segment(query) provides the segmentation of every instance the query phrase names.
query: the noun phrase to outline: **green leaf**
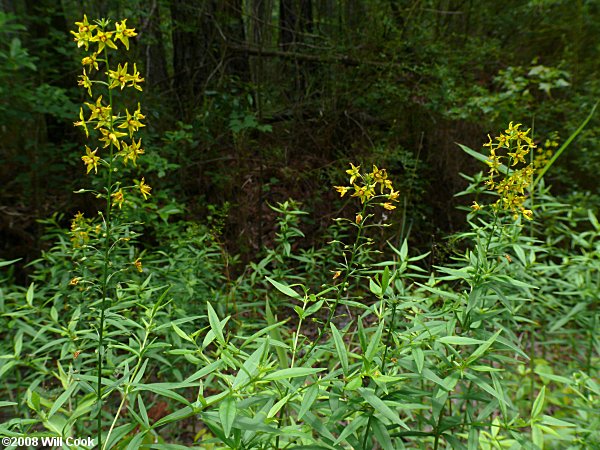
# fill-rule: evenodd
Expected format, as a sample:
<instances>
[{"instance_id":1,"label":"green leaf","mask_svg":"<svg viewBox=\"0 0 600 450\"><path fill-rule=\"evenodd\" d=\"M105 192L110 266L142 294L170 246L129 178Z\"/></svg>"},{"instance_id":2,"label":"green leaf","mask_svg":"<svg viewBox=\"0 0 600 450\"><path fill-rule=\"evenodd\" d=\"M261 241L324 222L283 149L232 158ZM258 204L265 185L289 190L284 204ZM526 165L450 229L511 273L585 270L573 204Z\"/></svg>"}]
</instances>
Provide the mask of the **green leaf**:
<instances>
[{"instance_id":1,"label":"green leaf","mask_svg":"<svg viewBox=\"0 0 600 450\"><path fill-rule=\"evenodd\" d=\"M415 347L412 347L411 352L417 368L417 371L421 374L424 366L424 353L421 347Z\"/></svg>"},{"instance_id":2,"label":"green leaf","mask_svg":"<svg viewBox=\"0 0 600 450\"><path fill-rule=\"evenodd\" d=\"M301 420L304 415L308 412L317 398L319 393L319 385L315 382L307 389L302 400L300 409L298 412L298 420Z\"/></svg>"},{"instance_id":3,"label":"green leaf","mask_svg":"<svg viewBox=\"0 0 600 450\"><path fill-rule=\"evenodd\" d=\"M268 299L267 298L265 306L265 316L267 323L270 327L274 327L269 332L270 337L279 342L283 342L280 331L277 326L276 329L274 326L277 322L271 310ZM276 347L276 351L279 364L280 368L284 368L288 367L288 361L287 354L284 349L280 347Z\"/></svg>"},{"instance_id":4,"label":"green leaf","mask_svg":"<svg viewBox=\"0 0 600 450\"><path fill-rule=\"evenodd\" d=\"M555 418L547 415L542 415L542 418L541 423L547 425L551 426L566 427L576 427L577 425L573 423L558 419Z\"/></svg>"},{"instance_id":5,"label":"green leaf","mask_svg":"<svg viewBox=\"0 0 600 450\"><path fill-rule=\"evenodd\" d=\"M374 408L375 412L379 413L393 422L409 430L409 427L400 419L398 414L394 411L378 397L375 394L371 389L363 388L359 388L358 391L367 402Z\"/></svg>"},{"instance_id":6,"label":"green leaf","mask_svg":"<svg viewBox=\"0 0 600 450\"><path fill-rule=\"evenodd\" d=\"M24 333L23 329L20 329L17 333L15 337L14 350L14 354L17 359L18 359L22 349L23 339L23 333Z\"/></svg>"},{"instance_id":7,"label":"green leaf","mask_svg":"<svg viewBox=\"0 0 600 450\"><path fill-rule=\"evenodd\" d=\"M377 443L379 443L384 450L395 450L389 433L385 424L375 417L371 424L371 428L376 439Z\"/></svg>"},{"instance_id":8,"label":"green leaf","mask_svg":"<svg viewBox=\"0 0 600 450\"><path fill-rule=\"evenodd\" d=\"M0 267L4 267L12 264L21 260L23 258L20 258L16 259L8 261L4 260L0 261Z\"/></svg>"},{"instance_id":9,"label":"green leaf","mask_svg":"<svg viewBox=\"0 0 600 450\"><path fill-rule=\"evenodd\" d=\"M486 342L480 340L467 337L457 336L446 336L438 339L438 341L445 344L454 345L476 345L483 344Z\"/></svg>"},{"instance_id":10,"label":"green leaf","mask_svg":"<svg viewBox=\"0 0 600 450\"><path fill-rule=\"evenodd\" d=\"M270 373L262 379L266 381L271 381L283 379L293 378L311 375L326 370L323 368L315 368L298 367L294 368L283 369Z\"/></svg>"},{"instance_id":11,"label":"green leaf","mask_svg":"<svg viewBox=\"0 0 600 450\"><path fill-rule=\"evenodd\" d=\"M238 372L232 386L233 389L236 389L244 385L253 377L258 373L258 369L260 362L267 347L268 343L266 339L261 346L254 352L252 353L244 363Z\"/></svg>"},{"instance_id":12,"label":"green leaf","mask_svg":"<svg viewBox=\"0 0 600 450\"><path fill-rule=\"evenodd\" d=\"M533 444L537 446L537 448L541 449L542 450L544 449L544 435L542 429L536 424L534 424L531 429L532 439Z\"/></svg>"},{"instance_id":13,"label":"green leaf","mask_svg":"<svg viewBox=\"0 0 600 450\"><path fill-rule=\"evenodd\" d=\"M338 356L340 362L344 373L344 375L348 375L348 358L346 348L343 341L341 334L332 322L330 325L334 342Z\"/></svg>"},{"instance_id":14,"label":"green leaf","mask_svg":"<svg viewBox=\"0 0 600 450\"><path fill-rule=\"evenodd\" d=\"M274 417L289 400L295 393L293 392L288 394L281 399L274 405L270 408L267 414L267 419L270 419Z\"/></svg>"},{"instance_id":15,"label":"green leaf","mask_svg":"<svg viewBox=\"0 0 600 450\"><path fill-rule=\"evenodd\" d=\"M225 341L222 327L221 323L217 315L210 302L207 302L207 309L209 321L211 328L215 334L217 340L220 344L225 345Z\"/></svg>"},{"instance_id":16,"label":"green leaf","mask_svg":"<svg viewBox=\"0 0 600 450\"><path fill-rule=\"evenodd\" d=\"M534 419L538 417L542 412L544 407L545 399L545 386L542 386L542 387L535 400L533 404L531 415L531 418Z\"/></svg>"},{"instance_id":17,"label":"green leaf","mask_svg":"<svg viewBox=\"0 0 600 450\"><path fill-rule=\"evenodd\" d=\"M288 286L278 282L268 277L265 277L275 288L285 295L296 299L300 299L302 297L301 296Z\"/></svg>"},{"instance_id":18,"label":"green leaf","mask_svg":"<svg viewBox=\"0 0 600 450\"><path fill-rule=\"evenodd\" d=\"M219 415L224 432L226 438L229 437L233 423L235 419L237 411L235 399L231 396L227 396L221 403L219 409Z\"/></svg>"},{"instance_id":19,"label":"green leaf","mask_svg":"<svg viewBox=\"0 0 600 450\"><path fill-rule=\"evenodd\" d=\"M33 306L33 302L35 285L34 283L31 283L27 291L26 296L26 300L27 304L31 307Z\"/></svg>"},{"instance_id":20,"label":"green leaf","mask_svg":"<svg viewBox=\"0 0 600 450\"><path fill-rule=\"evenodd\" d=\"M178 336L179 336L183 339L193 343L195 343L195 341L180 328L174 323L172 321L171 326Z\"/></svg>"},{"instance_id":21,"label":"green leaf","mask_svg":"<svg viewBox=\"0 0 600 450\"><path fill-rule=\"evenodd\" d=\"M78 386L79 384L78 382L74 382L59 396L52 406L47 416L48 419L53 416L66 401L72 394Z\"/></svg>"},{"instance_id":22,"label":"green leaf","mask_svg":"<svg viewBox=\"0 0 600 450\"><path fill-rule=\"evenodd\" d=\"M385 322L381 321L375 333L371 338L367 347L365 354L365 358L368 362L372 362L379 346L381 341L381 336L383 331L384 323Z\"/></svg>"},{"instance_id":23,"label":"green leaf","mask_svg":"<svg viewBox=\"0 0 600 450\"><path fill-rule=\"evenodd\" d=\"M336 440L332 445L337 445L344 440L362 426L368 421L368 417L365 415L359 415L348 424L344 428Z\"/></svg>"},{"instance_id":24,"label":"green leaf","mask_svg":"<svg viewBox=\"0 0 600 450\"><path fill-rule=\"evenodd\" d=\"M499 330L481 345L472 353L468 359L470 362L474 362L484 354L491 346L496 340L503 330Z\"/></svg>"},{"instance_id":25,"label":"green leaf","mask_svg":"<svg viewBox=\"0 0 600 450\"><path fill-rule=\"evenodd\" d=\"M18 404L19 403L7 401L0 401L0 408L2 407L13 406Z\"/></svg>"}]
</instances>

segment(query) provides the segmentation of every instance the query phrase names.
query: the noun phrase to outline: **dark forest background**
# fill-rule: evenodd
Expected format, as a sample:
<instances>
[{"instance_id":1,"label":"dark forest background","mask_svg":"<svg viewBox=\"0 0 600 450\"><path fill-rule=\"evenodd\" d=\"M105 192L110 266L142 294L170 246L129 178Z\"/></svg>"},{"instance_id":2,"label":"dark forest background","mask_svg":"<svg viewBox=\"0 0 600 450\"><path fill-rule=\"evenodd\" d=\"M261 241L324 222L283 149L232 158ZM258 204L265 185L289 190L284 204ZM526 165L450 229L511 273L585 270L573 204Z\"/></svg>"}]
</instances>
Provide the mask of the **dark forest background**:
<instances>
[{"instance_id":1,"label":"dark forest background","mask_svg":"<svg viewBox=\"0 0 600 450\"><path fill-rule=\"evenodd\" d=\"M274 239L275 213L270 207L291 198L312 215L302 223L306 246L322 238L322 231L343 211L344 203L330 186L342 183L349 162L384 166L402 193L403 207L391 213L388 239L410 234L411 246L433 251L430 264L444 258L446 242L443 237L464 227L464 214L456 208L466 200L453 197L468 184L459 174L480 171L482 166L460 150L457 141L476 149L514 120L532 128L536 143L558 136L563 142L580 124L600 96L600 2L580 0L482 1L466 0L298 0L0 1L0 259L24 258L14 276L25 282L26 266L48 245L44 237L48 220L66 227L77 210L94 214L101 207L73 191L88 183L80 157L84 136L73 125L85 93L75 84L82 67L69 31L85 12L89 18L128 18L128 26L136 27L131 56L146 79L141 101L148 125L143 135L147 154L138 168L155 190L152 202L144 206L147 245L153 244L152 221L185 220L214 230L223 248L247 261ZM597 199L600 167L599 118L595 118L545 177L558 194Z\"/></svg>"}]
</instances>

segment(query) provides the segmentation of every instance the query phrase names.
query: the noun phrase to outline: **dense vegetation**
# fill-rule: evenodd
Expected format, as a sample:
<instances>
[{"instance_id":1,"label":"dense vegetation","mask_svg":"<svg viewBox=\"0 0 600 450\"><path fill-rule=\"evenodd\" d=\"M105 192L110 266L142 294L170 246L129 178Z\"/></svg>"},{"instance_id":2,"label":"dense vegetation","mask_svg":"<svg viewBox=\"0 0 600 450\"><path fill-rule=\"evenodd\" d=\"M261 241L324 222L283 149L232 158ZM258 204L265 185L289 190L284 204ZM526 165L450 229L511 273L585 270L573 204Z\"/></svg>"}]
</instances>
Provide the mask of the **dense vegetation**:
<instances>
[{"instance_id":1,"label":"dense vegetation","mask_svg":"<svg viewBox=\"0 0 600 450\"><path fill-rule=\"evenodd\" d=\"M598 221L599 119L594 113L600 94L600 5L593 1L540 0L503 2L370 0L185 0L62 2L24 0L0 3L0 182L0 436L14 438L2 445L40 447L46 437L93 438L98 448L371 449L600 449L600 310L600 225Z\"/></svg>"}]
</instances>

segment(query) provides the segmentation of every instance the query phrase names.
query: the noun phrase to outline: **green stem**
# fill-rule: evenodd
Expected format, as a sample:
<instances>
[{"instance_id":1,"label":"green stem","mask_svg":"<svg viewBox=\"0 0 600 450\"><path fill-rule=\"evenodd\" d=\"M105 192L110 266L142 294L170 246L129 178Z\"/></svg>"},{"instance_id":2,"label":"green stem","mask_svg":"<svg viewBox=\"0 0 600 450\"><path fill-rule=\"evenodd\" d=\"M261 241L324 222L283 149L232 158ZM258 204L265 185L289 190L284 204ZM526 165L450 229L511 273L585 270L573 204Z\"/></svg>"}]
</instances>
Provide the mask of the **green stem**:
<instances>
[{"instance_id":1,"label":"green stem","mask_svg":"<svg viewBox=\"0 0 600 450\"><path fill-rule=\"evenodd\" d=\"M365 215L368 202L365 202L360 214L363 219L361 221L358 225L358 232L353 247L350 260L347 266L341 285L341 287L337 292L336 298L323 327L319 331L318 335L306 353L299 361L299 365L307 359L318 344L333 319L338 305L341 300L342 292L344 289L352 272L352 268L358 252L358 249L364 226Z\"/></svg>"},{"instance_id":2,"label":"green stem","mask_svg":"<svg viewBox=\"0 0 600 450\"><path fill-rule=\"evenodd\" d=\"M148 324L147 324L143 341L140 347L139 356L137 363L133 371L130 376L130 380L135 380L136 377L141 367L143 360L143 356L146 350L148 339L151 333L154 319L154 315L152 315ZM113 421L109 430L103 447L98 446L103 450L105 450L106 446L113 431L117 421L126 402L128 397L130 385L125 387L122 399L116 413Z\"/></svg>"},{"instance_id":3,"label":"green stem","mask_svg":"<svg viewBox=\"0 0 600 450\"><path fill-rule=\"evenodd\" d=\"M341 294L350 276L356 257L360 241L364 227L365 216L368 202L364 202L360 215L363 218L358 225L358 229L357 236L355 240L349 264L347 265L341 287L338 291L332 308L331 308L324 326L320 329L318 335L305 354L298 360L297 367L301 367L303 363L307 360L316 347L332 321L338 305L341 300ZM275 442L275 448L279 449L280 436L277 436ZM278 427L280 427L283 419L283 412L285 408L280 411L282 419L278 423ZM289 392L289 386L284 393L285 397Z\"/></svg>"},{"instance_id":4,"label":"green stem","mask_svg":"<svg viewBox=\"0 0 600 450\"><path fill-rule=\"evenodd\" d=\"M388 327L384 352L380 367L380 371L383 375L385 372L385 364L389 347L390 347L393 329L393 326L395 322L396 309L397 305L395 301L393 305L391 320L390 321L390 326ZM367 442L369 435L369 429L372 421L373 415L372 411L369 416L365 430L365 434L363 440L363 449L366 449ZM375 391L376 396L380 386L376 386Z\"/></svg>"},{"instance_id":5,"label":"green stem","mask_svg":"<svg viewBox=\"0 0 600 450\"><path fill-rule=\"evenodd\" d=\"M102 295L99 330L97 370L98 371L97 382L97 397L98 407L97 430L97 442L98 448L102 449L102 408L103 404L102 395L102 379L104 344L104 330L107 305L106 301L108 293L108 284L110 264L111 236L112 229L111 224L112 200L111 196L114 148L112 141L110 141L109 149L108 170L106 190L106 206L104 219L105 227L105 235L103 255ZM113 106L112 90L108 87L108 93L110 110L109 113L110 129L113 133L113 118L112 114ZM107 48L104 49L108 83L110 80L108 73L110 67Z\"/></svg>"}]
</instances>

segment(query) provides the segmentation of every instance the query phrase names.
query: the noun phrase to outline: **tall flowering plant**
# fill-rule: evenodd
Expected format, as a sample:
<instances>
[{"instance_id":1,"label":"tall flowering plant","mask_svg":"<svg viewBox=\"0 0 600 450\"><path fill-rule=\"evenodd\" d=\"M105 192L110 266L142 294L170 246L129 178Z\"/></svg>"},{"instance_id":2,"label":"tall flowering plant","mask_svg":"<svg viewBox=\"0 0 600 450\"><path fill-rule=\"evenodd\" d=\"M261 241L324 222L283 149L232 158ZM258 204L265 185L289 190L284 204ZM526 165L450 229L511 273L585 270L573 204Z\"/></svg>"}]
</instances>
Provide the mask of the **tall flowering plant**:
<instances>
[{"instance_id":1,"label":"tall flowering plant","mask_svg":"<svg viewBox=\"0 0 600 450\"><path fill-rule=\"evenodd\" d=\"M102 407L104 395L102 381L106 341L106 322L107 312L115 298L115 274L126 271L127 267L117 267L113 261L115 252L123 242L128 242L130 235L126 224L119 224L119 212L132 196L140 195L146 200L151 194L151 188L143 177L139 180L127 180L122 169L129 164L136 166L138 158L145 154L141 138L136 137L145 119L140 103L135 107L128 106L127 95L120 95L123 105L117 105L115 91L133 90L142 91L140 84L144 82L135 63L118 62L116 68L112 62L113 56L118 57L119 47L129 50L130 39L137 35L134 28L128 28L126 19L112 24L109 20L103 19L90 23L84 14L83 21L74 23L78 28L71 32L78 47L86 50L81 62L83 68L78 83L91 99L80 108L79 119L74 125L81 128L88 140L81 157L86 173L102 177L100 190L84 189L79 192L90 192L105 202L104 211L99 214L101 220L98 225L92 225L93 220L84 218L79 212L72 222L71 230L73 246L83 252L94 252L102 270L100 276L95 276L91 270L71 279L72 286L82 283L89 292L97 294L100 299L91 305L97 306L98 315L97 330L97 376L96 399L98 448L102 448ZM130 268L142 272L142 261L138 258L130 262Z\"/></svg>"}]
</instances>

